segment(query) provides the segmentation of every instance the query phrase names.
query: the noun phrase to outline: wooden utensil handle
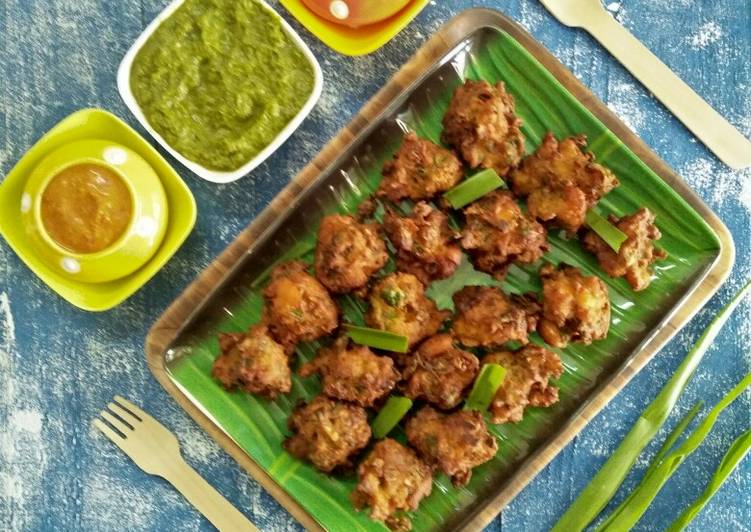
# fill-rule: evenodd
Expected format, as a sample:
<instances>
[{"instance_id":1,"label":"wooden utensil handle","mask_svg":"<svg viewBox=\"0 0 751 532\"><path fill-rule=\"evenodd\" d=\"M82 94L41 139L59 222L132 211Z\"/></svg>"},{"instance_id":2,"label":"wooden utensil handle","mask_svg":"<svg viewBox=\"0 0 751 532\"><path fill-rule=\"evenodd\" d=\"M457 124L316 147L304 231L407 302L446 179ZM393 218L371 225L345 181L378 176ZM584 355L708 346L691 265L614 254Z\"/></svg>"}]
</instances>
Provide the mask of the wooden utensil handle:
<instances>
[{"instance_id":1,"label":"wooden utensil handle","mask_svg":"<svg viewBox=\"0 0 751 532\"><path fill-rule=\"evenodd\" d=\"M588 17L587 24L583 27L614 56L668 108L673 114L726 164L735 169L751 166L751 142L746 138L683 81L668 67L606 11L602 9L597 16Z\"/></svg>"},{"instance_id":2,"label":"wooden utensil handle","mask_svg":"<svg viewBox=\"0 0 751 532\"><path fill-rule=\"evenodd\" d=\"M200 512L221 532L232 532L237 531L258 532L257 528L238 510L219 493L190 466L180 457L170 469L168 473L163 476Z\"/></svg>"}]
</instances>

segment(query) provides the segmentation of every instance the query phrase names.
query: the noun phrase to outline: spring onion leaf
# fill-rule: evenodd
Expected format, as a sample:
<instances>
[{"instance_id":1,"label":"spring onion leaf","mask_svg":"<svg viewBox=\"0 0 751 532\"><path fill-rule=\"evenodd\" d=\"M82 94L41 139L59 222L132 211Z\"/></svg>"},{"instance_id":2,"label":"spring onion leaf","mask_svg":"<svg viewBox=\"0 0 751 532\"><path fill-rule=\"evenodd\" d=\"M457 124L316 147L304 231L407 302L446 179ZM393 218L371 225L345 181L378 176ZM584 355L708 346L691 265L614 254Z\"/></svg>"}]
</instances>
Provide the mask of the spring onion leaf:
<instances>
[{"instance_id":1,"label":"spring onion leaf","mask_svg":"<svg viewBox=\"0 0 751 532\"><path fill-rule=\"evenodd\" d=\"M352 341L358 344L394 352L405 353L408 351L408 338L404 336L382 330L345 324L347 332Z\"/></svg>"},{"instance_id":2,"label":"spring onion leaf","mask_svg":"<svg viewBox=\"0 0 751 532\"><path fill-rule=\"evenodd\" d=\"M498 188L505 187L505 183L493 169L485 169L468 178L445 193L444 197L454 209L459 209Z\"/></svg>"},{"instance_id":3,"label":"spring onion leaf","mask_svg":"<svg viewBox=\"0 0 751 532\"><path fill-rule=\"evenodd\" d=\"M373 436L378 439L386 437L406 414L411 409L413 402L408 398L400 396L390 396L384 406L379 412L371 424Z\"/></svg>"},{"instance_id":4,"label":"spring onion leaf","mask_svg":"<svg viewBox=\"0 0 751 532\"><path fill-rule=\"evenodd\" d=\"M488 363L483 365L478 376L475 380L473 387L464 405L464 410L474 410L482 412L487 410L497 391L503 382L507 370L500 365L492 363Z\"/></svg>"},{"instance_id":5,"label":"spring onion leaf","mask_svg":"<svg viewBox=\"0 0 751 532\"><path fill-rule=\"evenodd\" d=\"M671 525L666 532L679 532L685 529L692 520L704 507L732 473L744 458L751 450L751 430L748 430L736 439L726 453L709 483L702 494L688 507L684 511Z\"/></svg>"},{"instance_id":6,"label":"spring onion leaf","mask_svg":"<svg viewBox=\"0 0 751 532\"><path fill-rule=\"evenodd\" d=\"M707 416L679 447L667 455L654 469L649 475L643 478L629 497L629 503L618 507L598 530L611 532L625 530L631 530L641 517L664 485L685 460L689 456L699 447L711 430L721 412L743 393L751 384L751 373L749 373L711 410Z\"/></svg>"},{"instance_id":7,"label":"spring onion leaf","mask_svg":"<svg viewBox=\"0 0 751 532\"><path fill-rule=\"evenodd\" d=\"M586 214L586 224L599 236L618 254L621 246L627 239L627 235L593 209L589 209Z\"/></svg>"},{"instance_id":8,"label":"spring onion leaf","mask_svg":"<svg viewBox=\"0 0 751 532\"><path fill-rule=\"evenodd\" d=\"M749 281L717 315L694 345L676 371L657 396L642 414L618 447L599 471L555 525L553 531L560 532L584 529L604 508L616 492L641 452L654 437L665 422L707 349L712 343L734 310L751 288Z\"/></svg>"}]
</instances>

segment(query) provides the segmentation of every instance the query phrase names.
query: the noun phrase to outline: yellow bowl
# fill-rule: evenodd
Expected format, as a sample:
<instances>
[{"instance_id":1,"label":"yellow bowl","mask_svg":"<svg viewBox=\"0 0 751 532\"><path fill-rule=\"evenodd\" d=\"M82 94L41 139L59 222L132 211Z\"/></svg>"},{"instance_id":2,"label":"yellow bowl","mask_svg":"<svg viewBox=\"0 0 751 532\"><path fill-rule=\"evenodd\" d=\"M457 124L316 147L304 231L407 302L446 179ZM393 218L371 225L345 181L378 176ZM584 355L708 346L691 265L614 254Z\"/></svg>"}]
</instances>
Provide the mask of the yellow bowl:
<instances>
[{"instance_id":1,"label":"yellow bowl","mask_svg":"<svg viewBox=\"0 0 751 532\"><path fill-rule=\"evenodd\" d=\"M37 253L49 267L65 277L89 283L101 283L125 277L143 266L156 252L164 237L168 219L168 204L161 181L152 167L139 154L124 146L107 140L82 140L64 145L48 154L31 172L22 196L22 217L26 232ZM61 246L49 235L42 221L41 208L43 193L54 177L66 168L87 163L102 166L119 176L130 192L132 207L131 219L119 238L103 250L92 253L75 253Z\"/></svg>"}]
</instances>

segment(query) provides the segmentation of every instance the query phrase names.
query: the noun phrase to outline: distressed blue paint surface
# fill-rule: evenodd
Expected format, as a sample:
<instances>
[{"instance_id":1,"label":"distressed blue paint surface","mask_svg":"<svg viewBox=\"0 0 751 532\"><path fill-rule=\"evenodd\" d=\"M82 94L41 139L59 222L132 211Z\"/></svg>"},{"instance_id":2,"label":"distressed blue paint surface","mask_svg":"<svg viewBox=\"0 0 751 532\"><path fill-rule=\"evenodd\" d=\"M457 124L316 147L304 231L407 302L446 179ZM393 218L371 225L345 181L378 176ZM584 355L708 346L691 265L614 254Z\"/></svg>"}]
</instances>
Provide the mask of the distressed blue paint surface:
<instances>
[{"instance_id":1,"label":"distressed blue paint surface","mask_svg":"<svg viewBox=\"0 0 751 532\"><path fill-rule=\"evenodd\" d=\"M148 327L194 276L205 267L441 23L465 8L478 5L500 8L527 28L689 182L730 227L739 253L732 277L715 298L515 500L488 530L543 530L549 528L619 442L639 414L671 374L694 339L720 307L751 273L751 171L732 172L721 164L585 33L562 27L533 0L436 1L390 44L371 56L355 59L336 55L302 31L325 71L323 100L282 149L244 180L225 186L210 185L180 168L200 206L197 227L184 246L157 277L119 308L99 315L78 311L52 293L26 269L4 242L0 246L0 530L210 530L210 526L164 482L141 472L114 447L89 429L90 421L116 392L137 400L179 435L187 461L265 530L299 529L294 520L226 455L185 415L150 376L141 348ZM115 70L126 49L167 0L9 0L0 3L0 175L4 175L37 138L65 115L85 106L102 106L136 125L115 91ZM751 3L747 0L624 0L607 3L618 18L747 136L751 138ZM669 482L638 526L638 530L662 530L699 493L733 438L751 425L751 399L748 393L724 413L710 437ZM700 399L711 405L751 368L751 306L744 303L707 356L678 406L679 415ZM747 459L693 524L693 530L751 530L751 460ZM625 485L632 487L657 448L652 444Z\"/></svg>"}]
</instances>

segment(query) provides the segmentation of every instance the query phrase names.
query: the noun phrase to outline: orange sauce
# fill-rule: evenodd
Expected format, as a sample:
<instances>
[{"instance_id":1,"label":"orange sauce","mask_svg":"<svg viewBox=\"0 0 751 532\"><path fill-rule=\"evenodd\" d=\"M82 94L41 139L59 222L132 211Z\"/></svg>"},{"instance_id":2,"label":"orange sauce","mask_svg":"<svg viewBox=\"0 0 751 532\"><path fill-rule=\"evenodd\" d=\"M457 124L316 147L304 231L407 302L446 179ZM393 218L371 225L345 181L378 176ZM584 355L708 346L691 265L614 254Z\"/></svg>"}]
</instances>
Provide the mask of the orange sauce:
<instances>
[{"instance_id":1,"label":"orange sauce","mask_svg":"<svg viewBox=\"0 0 751 532\"><path fill-rule=\"evenodd\" d=\"M114 243L125 231L131 219L133 212L132 198L129 189L120 176L106 167L89 163L74 165L63 170L53 177L42 194L41 209L42 222L47 233L59 245L75 253L94 253L105 249Z\"/></svg>"}]
</instances>

